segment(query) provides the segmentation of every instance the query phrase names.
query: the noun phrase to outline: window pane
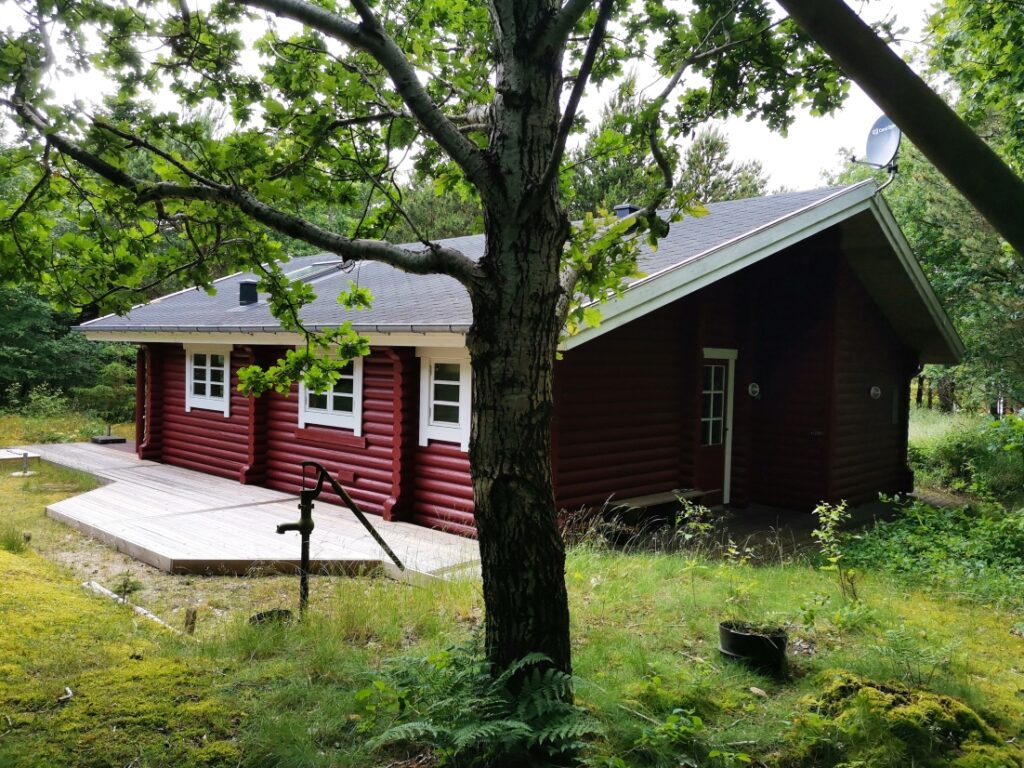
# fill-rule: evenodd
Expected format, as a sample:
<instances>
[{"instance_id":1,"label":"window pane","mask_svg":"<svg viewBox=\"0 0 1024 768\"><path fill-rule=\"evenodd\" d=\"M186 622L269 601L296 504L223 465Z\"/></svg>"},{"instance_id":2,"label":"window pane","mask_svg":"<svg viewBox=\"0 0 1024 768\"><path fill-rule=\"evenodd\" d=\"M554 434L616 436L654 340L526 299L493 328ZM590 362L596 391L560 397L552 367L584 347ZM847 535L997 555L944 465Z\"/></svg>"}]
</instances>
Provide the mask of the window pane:
<instances>
[{"instance_id":1,"label":"window pane","mask_svg":"<svg viewBox=\"0 0 1024 768\"><path fill-rule=\"evenodd\" d=\"M445 405L439 404L433 406L433 422L445 423L454 425L458 425L459 421L459 406L455 405Z\"/></svg>"},{"instance_id":2,"label":"window pane","mask_svg":"<svg viewBox=\"0 0 1024 768\"><path fill-rule=\"evenodd\" d=\"M205 382L207 378L207 369L203 367L194 367L193 372L193 377L194 381L199 382Z\"/></svg>"},{"instance_id":3,"label":"window pane","mask_svg":"<svg viewBox=\"0 0 1024 768\"><path fill-rule=\"evenodd\" d=\"M724 395L720 393L716 393L711 396L713 398L712 407L712 416L719 419L723 417L723 409Z\"/></svg>"},{"instance_id":4,"label":"window pane","mask_svg":"<svg viewBox=\"0 0 1024 768\"><path fill-rule=\"evenodd\" d=\"M725 371L724 366L714 366L714 388L717 390L724 390L724 381Z\"/></svg>"},{"instance_id":5,"label":"window pane","mask_svg":"<svg viewBox=\"0 0 1024 768\"><path fill-rule=\"evenodd\" d=\"M193 383L193 394L196 395L205 396L206 392L206 387L205 383L197 381Z\"/></svg>"},{"instance_id":6,"label":"window pane","mask_svg":"<svg viewBox=\"0 0 1024 768\"><path fill-rule=\"evenodd\" d=\"M707 391L711 389L713 384L712 377L712 370L713 366L705 365L703 371L703 390Z\"/></svg>"},{"instance_id":7,"label":"window pane","mask_svg":"<svg viewBox=\"0 0 1024 768\"><path fill-rule=\"evenodd\" d=\"M436 363L434 367L434 379L440 381L451 381L458 382L460 379L460 365L456 363Z\"/></svg>"},{"instance_id":8,"label":"window pane","mask_svg":"<svg viewBox=\"0 0 1024 768\"><path fill-rule=\"evenodd\" d=\"M341 379L334 385L333 390L335 393L344 394L352 394L353 390L353 379Z\"/></svg>"},{"instance_id":9,"label":"window pane","mask_svg":"<svg viewBox=\"0 0 1024 768\"><path fill-rule=\"evenodd\" d=\"M709 421L702 421L701 425L702 429L702 437L701 439L702 445L707 445L711 444L711 426Z\"/></svg>"},{"instance_id":10,"label":"window pane","mask_svg":"<svg viewBox=\"0 0 1024 768\"><path fill-rule=\"evenodd\" d=\"M708 418L712 415L711 412L711 408L712 394L705 393L702 397L703 402L702 407L702 418Z\"/></svg>"},{"instance_id":11,"label":"window pane","mask_svg":"<svg viewBox=\"0 0 1024 768\"><path fill-rule=\"evenodd\" d=\"M210 377L211 381L216 382L223 382L224 372L222 368L212 368L210 371Z\"/></svg>"},{"instance_id":12,"label":"window pane","mask_svg":"<svg viewBox=\"0 0 1024 768\"><path fill-rule=\"evenodd\" d=\"M308 393L308 397L307 402L308 408L314 409L327 410L327 394Z\"/></svg>"},{"instance_id":13,"label":"window pane","mask_svg":"<svg viewBox=\"0 0 1024 768\"><path fill-rule=\"evenodd\" d=\"M460 389L459 385L453 384L447 384L435 383L434 388L434 400L452 403L459 403L459 393Z\"/></svg>"},{"instance_id":14,"label":"window pane","mask_svg":"<svg viewBox=\"0 0 1024 768\"><path fill-rule=\"evenodd\" d=\"M224 396L224 388L222 384L210 384L210 393L211 397L215 397L219 398Z\"/></svg>"},{"instance_id":15,"label":"window pane","mask_svg":"<svg viewBox=\"0 0 1024 768\"><path fill-rule=\"evenodd\" d=\"M352 376L354 373L354 361L349 361L344 367L340 369L340 373L344 376Z\"/></svg>"},{"instance_id":16,"label":"window pane","mask_svg":"<svg viewBox=\"0 0 1024 768\"><path fill-rule=\"evenodd\" d=\"M711 421L711 443L716 445L722 443L722 438L723 422L720 420Z\"/></svg>"},{"instance_id":17,"label":"window pane","mask_svg":"<svg viewBox=\"0 0 1024 768\"><path fill-rule=\"evenodd\" d=\"M215 354L211 356L211 365L217 367L224 367L224 356Z\"/></svg>"},{"instance_id":18,"label":"window pane","mask_svg":"<svg viewBox=\"0 0 1024 768\"><path fill-rule=\"evenodd\" d=\"M353 397L346 395L341 395L335 394L333 397L333 411L344 413L353 413Z\"/></svg>"},{"instance_id":19,"label":"window pane","mask_svg":"<svg viewBox=\"0 0 1024 768\"><path fill-rule=\"evenodd\" d=\"M193 359L195 366L206 366L207 362L207 357L205 353L195 353Z\"/></svg>"}]
</instances>

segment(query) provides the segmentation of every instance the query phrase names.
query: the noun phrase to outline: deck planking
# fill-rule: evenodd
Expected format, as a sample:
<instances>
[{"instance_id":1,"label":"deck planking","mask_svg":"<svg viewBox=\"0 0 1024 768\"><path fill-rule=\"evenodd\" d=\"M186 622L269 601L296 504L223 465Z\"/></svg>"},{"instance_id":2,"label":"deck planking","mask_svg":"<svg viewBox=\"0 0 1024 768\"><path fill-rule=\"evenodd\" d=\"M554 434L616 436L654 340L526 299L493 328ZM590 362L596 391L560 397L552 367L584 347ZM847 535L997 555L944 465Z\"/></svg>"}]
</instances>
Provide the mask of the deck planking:
<instances>
[{"instance_id":1,"label":"deck planking","mask_svg":"<svg viewBox=\"0 0 1024 768\"><path fill-rule=\"evenodd\" d=\"M145 460L117 449L88 443L28 446L47 461L98 476L103 485L91 491L51 504L46 514L141 561L172 573L240 574L296 569L301 542L298 532L276 534L276 525L298 520L298 496ZM372 515L369 520L411 572L400 575L380 547L347 508L318 502L314 509L314 530L311 541L311 561L315 570L351 571L382 566L389 575L405 578L476 571L480 557L476 541L404 522L386 522Z\"/></svg>"}]
</instances>

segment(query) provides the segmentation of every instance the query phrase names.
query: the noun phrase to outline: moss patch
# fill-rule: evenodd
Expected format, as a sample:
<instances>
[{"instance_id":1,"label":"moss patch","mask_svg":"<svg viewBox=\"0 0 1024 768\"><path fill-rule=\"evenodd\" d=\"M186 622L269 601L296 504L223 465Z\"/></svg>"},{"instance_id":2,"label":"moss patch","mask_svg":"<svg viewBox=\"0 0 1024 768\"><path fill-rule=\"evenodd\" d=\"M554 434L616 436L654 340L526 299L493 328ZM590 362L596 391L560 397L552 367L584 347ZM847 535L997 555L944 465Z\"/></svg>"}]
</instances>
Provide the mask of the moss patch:
<instances>
[{"instance_id":1,"label":"moss patch","mask_svg":"<svg viewBox=\"0 0 1024 768\"><path fill-rule=\"evenodd\" d=\"M5 575L0 590L0 659L0 766L87 765L94 768L131 765L166 766L238 766L242 753L232 737L242 716L237 704L213 687L214 671L190 650L125 609L84 592L57 568L31 552L15 555L0 551L0 571ZM68 688L73 695L63 701Z\"/></svg>"},{"instance_id":2,"label":"moss patch","mask_svg":"<svg viewBox=\"0 0 1024 768\"><path fill-rule=\"evenodd\" d=\"M806 712L796 719L787 739L788 749L779 761L784 766L805 766L843 764L878 767L915 765L924 768L986 766L990 768L1019 768L1024 765L1024 751L1003 737L974 710L964 703L948 696L901 686L875 683L845 672L832 672L821 675L822 693L804 700Z\"/></svg>"}]
</instances>

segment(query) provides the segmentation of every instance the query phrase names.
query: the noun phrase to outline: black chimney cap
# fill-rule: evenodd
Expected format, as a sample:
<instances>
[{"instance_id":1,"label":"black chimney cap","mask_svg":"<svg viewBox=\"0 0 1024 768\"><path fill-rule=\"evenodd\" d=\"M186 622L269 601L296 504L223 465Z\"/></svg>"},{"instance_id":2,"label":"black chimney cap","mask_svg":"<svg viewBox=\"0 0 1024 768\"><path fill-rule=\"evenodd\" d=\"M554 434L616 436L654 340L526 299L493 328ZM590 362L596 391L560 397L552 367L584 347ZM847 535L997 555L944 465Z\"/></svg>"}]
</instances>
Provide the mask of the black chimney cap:
<instances>
[{"instance_id":1,"label":"black chimney cap","mask_svg":"<svg viewBox=\"0 0 1024 768\"><path fill-rule=\"evenodd\" d=\"M253 280L244 280L239 283L239 305L244 306L258 303L257 281Z\"/></svg>"},{"instance_id":2,"label":"black chimney cap","mask_svg":"<svg viewBox=\"0 0 1024 768\"><path fill-rule=\"evenodd\" d=\"M628 203L622 203L613 207L613 209L618 219L623 219L641 210L641 207Z\"/></svg>"}]
</instances>

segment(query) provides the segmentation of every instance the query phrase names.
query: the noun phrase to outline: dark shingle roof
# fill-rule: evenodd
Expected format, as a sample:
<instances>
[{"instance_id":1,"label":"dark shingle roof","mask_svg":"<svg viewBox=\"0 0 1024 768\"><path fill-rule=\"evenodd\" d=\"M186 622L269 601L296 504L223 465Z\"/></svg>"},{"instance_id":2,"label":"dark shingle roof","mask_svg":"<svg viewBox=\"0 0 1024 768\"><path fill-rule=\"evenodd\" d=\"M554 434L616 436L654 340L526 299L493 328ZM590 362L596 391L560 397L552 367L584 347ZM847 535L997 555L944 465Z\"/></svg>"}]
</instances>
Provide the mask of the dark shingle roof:
<instances>
[{"instance_id":1,"label":"dark shingle roof","mask_svg":"<svg viewBox=\"0 0 1024 768\"><path fill-rule=\"evenodd\" d=\"M409 275L387 265L366 261L347 271L335 270L310 282L319 297L303 310L303 321L311 326L335 326L348 319L359 330L465 330L471 322L471 307L467 292L451 277ZM834 187L710 204L704 218L686 218L672 225L654 253L644 246L639 262L641 272L649 275L677 265L682 265L749 233L760 230L850 188ZM264 301L248 306L238 305L238 282L254 279L252 274L237 274L216 281L217 294L213 296L194 289L172 294L135 308L124 316L106 316L82 325L82 331L272 331L280 329ZM339 306L335 298L351 280L370 289L375 299L372 309L350 312ZM483 256L484 236L476 235L448 239L441 242L476 260ZM321 261L338 260L332 253L296 258L286 265L287 272Z\"/></svg>"}]
</instances>

